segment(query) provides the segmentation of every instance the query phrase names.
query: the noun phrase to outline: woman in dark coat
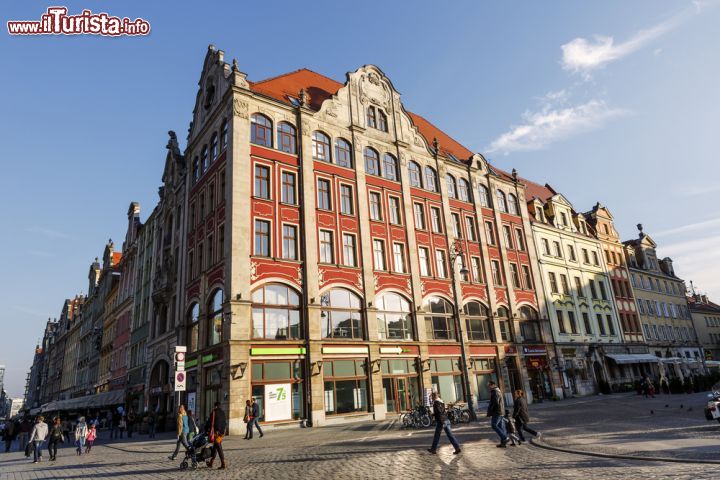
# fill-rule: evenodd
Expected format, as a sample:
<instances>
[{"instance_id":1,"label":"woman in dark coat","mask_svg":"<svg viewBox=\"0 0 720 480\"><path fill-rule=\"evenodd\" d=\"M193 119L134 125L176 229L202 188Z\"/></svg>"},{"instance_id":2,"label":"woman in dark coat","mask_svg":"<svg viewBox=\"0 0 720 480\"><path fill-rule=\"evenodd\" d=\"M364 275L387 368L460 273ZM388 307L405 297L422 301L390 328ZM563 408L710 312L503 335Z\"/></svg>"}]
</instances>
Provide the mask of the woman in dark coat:
<instances>
[{"instance_id":1,"label":"woman in dark coat","mask_svg":"<svg viewBox=\"0 0 720 480\"><path fill-rule=\"evenodd\" d=\"M517 432L521 441L526 441L523 434L523 430L539 438L541 437L541 433L532 429L527 426L530 420L527 401L524 390L518 389L514 392L513 418L516 420Z\"/></svg>"}]
</instances>

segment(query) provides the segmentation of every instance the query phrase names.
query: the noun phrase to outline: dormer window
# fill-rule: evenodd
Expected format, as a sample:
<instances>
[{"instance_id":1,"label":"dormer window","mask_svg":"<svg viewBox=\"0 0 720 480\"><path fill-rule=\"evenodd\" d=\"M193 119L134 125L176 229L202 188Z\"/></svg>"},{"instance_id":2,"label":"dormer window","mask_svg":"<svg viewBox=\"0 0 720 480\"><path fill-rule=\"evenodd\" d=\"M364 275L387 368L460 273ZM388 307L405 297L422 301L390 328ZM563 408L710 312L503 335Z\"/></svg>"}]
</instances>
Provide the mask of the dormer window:
<instances>
[{"instance_id":1,"label":"dormer window","mask_svg":"<svg viewBox=\"0 0 720 480\"><path fill-rule=\"evenodd\" d=\"M560 219L559 226L562 227L566 227L568 224L566 213L562 212L560 214Z\"/></svg>"},{"instance_id":2,"label":"dormer window","mask_svg":"<svg viewBox=\"0 0 720 480\"><path fill-rule=\"evenodd\" d=\"M367 110L367 123L368 127L374 128L384 132L388 131L387 117L381 109L374 106L370 106Z\"/></svg>"}]
</instances>

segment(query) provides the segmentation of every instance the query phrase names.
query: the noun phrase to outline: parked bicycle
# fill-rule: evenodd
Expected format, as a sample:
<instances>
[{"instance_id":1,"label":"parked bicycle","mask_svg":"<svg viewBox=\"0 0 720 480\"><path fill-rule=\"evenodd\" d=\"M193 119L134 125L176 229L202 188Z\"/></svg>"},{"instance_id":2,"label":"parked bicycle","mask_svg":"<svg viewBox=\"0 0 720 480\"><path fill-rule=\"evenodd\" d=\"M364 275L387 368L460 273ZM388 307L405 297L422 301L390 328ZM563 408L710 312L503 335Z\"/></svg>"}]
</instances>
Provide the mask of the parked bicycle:
<instances>
[{"instance_id":1,"label":"parked bicycle","mask_svg":"<svg viewBox=\"0 0 720 480\"><path fill-rule=\"evenodd\" d=\"M470 416L469 411L466 404L462 403L456 403L454 404L448 404L447 409L447 416L452 424L467 423L470 421Z\"/></svg>"},{"instance_id":2,"label":"parked bicycle","mask_svg":"<svg viewBox=\"0 0 720 480\"><path fill-rule=\"evenodd\" d=\"M413 410L403 413L400 418L400 422L404 428L428 428L432 423L429 407L420 405Z\"/></svg>"}]
</instances>

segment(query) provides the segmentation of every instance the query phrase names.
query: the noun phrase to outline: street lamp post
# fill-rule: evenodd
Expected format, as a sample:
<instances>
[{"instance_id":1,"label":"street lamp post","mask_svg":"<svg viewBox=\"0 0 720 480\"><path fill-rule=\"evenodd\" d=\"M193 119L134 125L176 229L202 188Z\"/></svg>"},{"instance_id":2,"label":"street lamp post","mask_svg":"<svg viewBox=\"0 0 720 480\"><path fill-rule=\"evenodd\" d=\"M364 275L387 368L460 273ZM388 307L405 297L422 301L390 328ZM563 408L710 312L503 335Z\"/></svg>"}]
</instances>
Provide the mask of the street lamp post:
<instances>
[{"instance_id":1,"label":"street lamp post","mask_svg":"<svg viewBox=\"0 0 720 480\"><path fill-rule=\"evenodd\" d=\"M462 256L463 252L462 247L459 241L455 241L450 252L450 264L452 276L452 284L455 306L454 313L455 329L460 341L465 395L465 399L468 407L471 420L478 420L475 412L470 388L469 373L469 369L465 346L465 342L460 328L461 324L459 311L461 304L458 294L455 278L455 269L457 259ZM463 261L459 274L463 277L469 273Z\"/></svg>"}]
</instances>

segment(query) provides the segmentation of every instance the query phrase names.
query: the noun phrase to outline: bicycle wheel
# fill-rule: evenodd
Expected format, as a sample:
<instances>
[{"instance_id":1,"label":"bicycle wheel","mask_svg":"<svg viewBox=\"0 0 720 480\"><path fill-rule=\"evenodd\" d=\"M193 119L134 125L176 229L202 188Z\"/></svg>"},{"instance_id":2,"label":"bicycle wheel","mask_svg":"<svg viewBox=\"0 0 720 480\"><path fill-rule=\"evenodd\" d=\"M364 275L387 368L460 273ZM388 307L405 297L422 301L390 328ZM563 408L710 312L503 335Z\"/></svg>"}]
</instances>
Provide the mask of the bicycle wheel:
<instances>
[{"instance_id":1,"label":"bicycle wheel","mask_svg":"<svg viewBox=\"0 0 720 480\"><path fill-rule=\"evenodd\" d=\"M431 418L426 414L425 414L420 417L420 422L421 426L426 428L430 426L431 424Z\"/></svg>"},{"instance_id":2,"label":"bicycle wheel","mask_svg":"<svg viewBox=\"0 0 720 480\"><path fill-rule=\"evenodd\" d=\"M469 423L470 421L470 415L468 411L462 411L460 421L463 423Z\"/></svg>"},{"instance_id":3,"label":"bicycle wheel","mask_svg":"<svg viewBox=\"0 0 720 480\"><path fill-rule=\"evenodd\" d=\"M403 413L401 417L401 423L404 428L412 427L414 422L413 423L412 415L411 415L407 413Z\"/></svg>"}]
</instances>

